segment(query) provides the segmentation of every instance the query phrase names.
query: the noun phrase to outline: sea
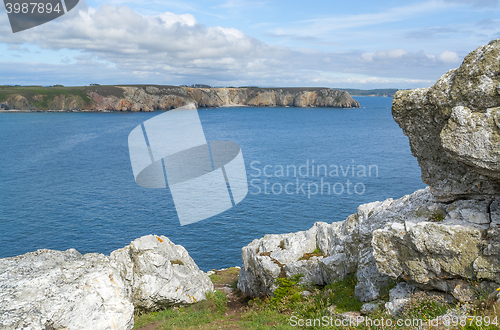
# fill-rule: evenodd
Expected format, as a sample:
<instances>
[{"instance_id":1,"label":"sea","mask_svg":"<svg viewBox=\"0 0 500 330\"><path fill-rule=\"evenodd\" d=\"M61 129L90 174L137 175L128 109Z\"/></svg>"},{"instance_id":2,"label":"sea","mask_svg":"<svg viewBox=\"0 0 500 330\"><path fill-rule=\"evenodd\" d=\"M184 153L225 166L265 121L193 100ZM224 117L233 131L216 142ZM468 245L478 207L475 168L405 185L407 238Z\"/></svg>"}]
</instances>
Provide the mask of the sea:
<instances>
[{"instance_id":1,"label":"sea","mask_svg":"<svg viewBox=\"0 0 500 330\"><path fill-rule=\"evenodd\" d=\"M148 234L165 235L174 243L184 246L200 268L205 271L241 265L241 248L266 234L278 234L307 230L317 221L330 223L343 220L362 204L389 198L397 199L424 187L417 161L411 154L408 140L391 116L392 97L354 97L361 103L361 108L349 109L326 108L230 107L197 110L207 141L233 141L240 145L245 164L248 183L248 194L241 202L223 213L193 224L180 226L170 190L144 188L135 184L128 148L128 136L132 129L162 112L67 113L63 112L0 113L0 258L10 257L41 249L64 250L74 248L83 254L96 252L106 254L130 244L134 239Z\"/></svg>"}]
</instances>

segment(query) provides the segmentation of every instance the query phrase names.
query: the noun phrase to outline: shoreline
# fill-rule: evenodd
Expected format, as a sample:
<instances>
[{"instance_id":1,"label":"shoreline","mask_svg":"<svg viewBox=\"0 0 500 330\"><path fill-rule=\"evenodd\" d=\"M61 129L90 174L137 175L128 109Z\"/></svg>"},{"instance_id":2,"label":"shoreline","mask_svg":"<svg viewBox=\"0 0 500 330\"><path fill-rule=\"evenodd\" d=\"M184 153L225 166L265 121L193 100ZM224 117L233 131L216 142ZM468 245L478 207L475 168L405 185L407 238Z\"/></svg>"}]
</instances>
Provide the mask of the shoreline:
<instances>
[{"instance_id":1,"label":"shoreline","mask_svg":"<svg viewBox=\"0 0 500 330\"><path fill-rule=\"evenodd\" d=\"M14 110L0 110L0 113L143 113L162 112L169 111L175 109L161 110L146 111L116 110L20 110L16 109ZM213 109L222 108L288 108L311 109L358 109L362 107L354 108L332 107L324 107L310 106L306 107L294 106L263 106L241 105L224 105L217 107L200 107L195 110Z\"/></svg>"}]
</instances>

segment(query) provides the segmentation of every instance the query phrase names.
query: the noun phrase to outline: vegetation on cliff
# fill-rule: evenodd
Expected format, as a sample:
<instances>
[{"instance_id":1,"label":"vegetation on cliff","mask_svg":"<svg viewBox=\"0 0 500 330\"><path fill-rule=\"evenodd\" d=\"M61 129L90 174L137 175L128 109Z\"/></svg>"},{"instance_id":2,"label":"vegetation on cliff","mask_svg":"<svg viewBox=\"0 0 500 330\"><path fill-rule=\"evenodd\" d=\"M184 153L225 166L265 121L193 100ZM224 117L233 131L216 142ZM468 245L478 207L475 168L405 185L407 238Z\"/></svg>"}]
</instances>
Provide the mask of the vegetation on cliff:
<instances>
[{"instance_id":1,"label":"vegetation on cliff","mask_svg":"<svg viewBox=\"0 0 500 330\"><path fill-rule=\"evenodd\" d=\"M390 300L389 291L395 287L397 282L393 282L386 288L378 303L370 310L364 309L354 293L357 280L355 275L351 274L341 281L324 286L299 283L299 276L277 279L278 286L272 296L251 299L235 288L234 282L238 280L236 268L223 269L210 276L216 288L215 293L207 294L207 300L187 306L179 306L147 314L136 314L134 330L173 329L303 329L358 329L363 330L383 328L392 329L417 329L417 326L398 326L398 321L412 320L431 320L436 319L447 311L467 308L471 317L481 317L481 327L475 324L479 319L467 320L466 324L454 328L463 330L488 329L499 329L495 324L486 325L484 321L486 317L494 323L495 317L500 324L500 302L487 295L480 296L473 302L466 306L447 303L443 298L420 292L410 295L409 302L398 316L390 316L384 309L384 304ZM393 324L392 327L370 325L370 319L372 323L382 319ZM433 328L444 329L443 320L440 325ZM327 318L329 325L325 327ZM348 325L352 318L352 325ZM339 324L343 321L344 325Z\"/></svg>"}]
</instances>

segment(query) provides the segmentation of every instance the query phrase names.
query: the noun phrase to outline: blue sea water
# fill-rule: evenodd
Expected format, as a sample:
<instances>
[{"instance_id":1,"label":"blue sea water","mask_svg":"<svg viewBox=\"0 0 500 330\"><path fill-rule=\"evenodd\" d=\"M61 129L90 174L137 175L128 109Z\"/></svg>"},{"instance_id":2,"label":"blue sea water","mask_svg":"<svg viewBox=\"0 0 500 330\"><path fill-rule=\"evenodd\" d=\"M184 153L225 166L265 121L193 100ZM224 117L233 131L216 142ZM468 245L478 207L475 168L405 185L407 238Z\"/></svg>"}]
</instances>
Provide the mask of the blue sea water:
<instances>
[{"instance_id":1,"label":"blue sea water","mask_svg":"<svg viewBox=\"0 0 500 330\"><path fill-rule=\"evenodd\" d=\"M355 97L362 104L360 109L304 108L233 108L199 109L199 115L208 141L229 140L240 144L243 153L249 184L249 193L243 201L228 211L206 220L186 226L180 226L169 190L141 188L134 181L128 152L127 139L131 129L160 113L0 113L0 258L13 256L43 248L61 250L75 248L82 253L98 252L107 254L130 243L134 239L147 234L165 235L175 243L185 247L202 270L241 265L241 247L268 233L285 233L308 229L317 221L333 222L342 220L354 212L360 204L388 198L398 198L424 187L416 159L411 156L408 140L391 117L391 98Z\"/></svg>"}]
</instances>

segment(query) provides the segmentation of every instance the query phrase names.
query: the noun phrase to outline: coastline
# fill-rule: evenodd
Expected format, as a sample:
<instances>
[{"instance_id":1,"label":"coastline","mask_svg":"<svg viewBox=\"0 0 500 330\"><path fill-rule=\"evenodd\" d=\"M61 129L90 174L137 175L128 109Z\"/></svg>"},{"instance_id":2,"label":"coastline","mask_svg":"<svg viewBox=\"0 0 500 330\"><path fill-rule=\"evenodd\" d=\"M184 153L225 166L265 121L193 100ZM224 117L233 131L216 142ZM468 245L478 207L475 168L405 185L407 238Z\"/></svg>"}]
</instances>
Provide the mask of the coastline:
<instances>
[{"instance_id":1,"label":"coastline","mask_svg":"<svg viewBox=\"0 0 500 330\"><path fill-rule=\"evenodd\" d=\"M354 108L359 107L359 102L353 99L347 91L322 87L314 88L301 87L293 88L245 88L203 88L161 85L110 85L106 86L57 87L27 86L0 86L0 110L39 110L43 111L53 109L84 111L127 111L148 112L158 110L169 110L193 103L199 108L208 108L226 106L232 107L247 106L276 106Z\"/></svg>"},{"instance_id":2,"label":"coastline","mask_svg":"<svg viewBox=\"0 0 500 330\"><path fill-rule=\"evenodd\" d=\"M0 110L0 113L134 113L157 112L164 112L172 110L176 109L170 109L166 110L160 109L149 111L118 110L22 110L14 109L12 110ZM298 108L307 109L318 108L341 109L345 109L347 108L331 107L325 107L309 106L305 107L297 106L290 106L272 105L266 106L250 105L246 105L233 104L229 105L224 105L212 107L200 107L196 110L204 109L231 108Z\"/></svg>"}]
</instances>

